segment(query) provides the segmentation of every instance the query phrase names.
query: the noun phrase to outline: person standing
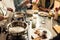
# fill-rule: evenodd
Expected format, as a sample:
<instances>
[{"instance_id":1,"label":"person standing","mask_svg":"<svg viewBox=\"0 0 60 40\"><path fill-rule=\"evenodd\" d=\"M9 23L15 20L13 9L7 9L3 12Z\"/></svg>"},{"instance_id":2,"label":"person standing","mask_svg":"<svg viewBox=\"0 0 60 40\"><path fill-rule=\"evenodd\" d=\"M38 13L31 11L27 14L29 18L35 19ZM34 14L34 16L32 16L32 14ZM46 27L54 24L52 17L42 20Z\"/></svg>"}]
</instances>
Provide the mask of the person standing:
<instances>
[{"instance_id":1,"label":"person standing","mask_svg":"<svg viewBox=\"0 0 60 40\"><path fill-rule=\"evenodd\" d=\"M4 0L1 0L0 3L0 14L1 12L0 19L0 26L1 26L0 30L1 28L4 29L4 27L1 27L6 24L7 21L2 21L5 19L9 20L7 19L13 15L11 15L13 11L14 9L15 11L13 4L11 6L10 2L11 4L11 1L6 0L8 1ZM8 2L8 3L7 4L7 2ZM11 19L10 18L10 20L11 20Z\"/></svg>"}]
</instances>

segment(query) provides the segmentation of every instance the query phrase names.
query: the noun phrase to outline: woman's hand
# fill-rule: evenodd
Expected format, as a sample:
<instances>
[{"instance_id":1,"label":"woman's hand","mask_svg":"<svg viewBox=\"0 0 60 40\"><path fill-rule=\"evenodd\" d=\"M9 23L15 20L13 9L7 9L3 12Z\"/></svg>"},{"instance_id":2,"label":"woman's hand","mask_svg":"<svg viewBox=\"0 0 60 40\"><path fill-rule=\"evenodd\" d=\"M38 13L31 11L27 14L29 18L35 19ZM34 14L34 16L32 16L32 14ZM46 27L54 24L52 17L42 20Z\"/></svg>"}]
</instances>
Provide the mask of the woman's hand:
<instances>
[{"instance_id":1,"label":"woman's hand","mask_svg":"<svg viewBox=\"0 0 60 40\"><path fill-rule=\"evenodd\" d=\"M4 18L4 16L0 15L0 20L1 22Z\"/></svg>"},{"instance_id":2,"label":"woman's hand","mask_svg":"<svg viewBox=\"0 0 60 40\"><path fill-rule=\"evenodd\" d=\"M47 8L39 7L39 10L46 11L44 12L48 12L52 9Z\"/></svg>"},{"instance_id":3,"label":"woman's hand","mask_svg":"<svg viewBox=\"0 0 60 40\"><path fill-rule=\"evenodd\" d=\"M13 12L13 9L11 8L7 8L7 10Z\"/></svg>"},{"instance_id":4,"label":"woman's hand","mask_svg":"<svg viewBox=\"0 0 60 40\"><path fill-rule=\"evenodd\" d=\"M51 10L46 8L43 10L49 12Z\"/></svg>"}]
</instances>

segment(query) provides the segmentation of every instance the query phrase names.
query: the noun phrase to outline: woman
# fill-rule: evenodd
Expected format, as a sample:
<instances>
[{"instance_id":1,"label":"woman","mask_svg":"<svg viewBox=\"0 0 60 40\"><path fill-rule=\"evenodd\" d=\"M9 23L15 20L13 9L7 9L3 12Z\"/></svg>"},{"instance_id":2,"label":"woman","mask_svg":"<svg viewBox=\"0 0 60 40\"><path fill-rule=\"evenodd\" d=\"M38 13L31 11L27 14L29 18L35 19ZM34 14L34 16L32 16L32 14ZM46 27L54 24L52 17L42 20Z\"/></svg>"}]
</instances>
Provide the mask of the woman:
<instances>
[{"instance_id":1,"label":"woman","mask_svg":"<svg viewBox=\"0 0 60 40\"><path fill-rule=\"evenodd\" d=\"M38 7L39 5L39 10L46 11L48 11L54 7L54 1L56 0L39 0Z\"/></svg>"},{"instance_id":2,"label":"woman","mask_svg":"<svg viewBox=\"0 0 60 40\"><path fill-rule=\"evenodd\" d=\"M5 27L1 27L6 24L7 21L3 21L4 19L7 19L12 16L13 13L12 13L13 11L12 7L11 7L11 5L9 5L10 7L7 6L7 4L5 4L5 2L3 2L3 0L0 0L0 33L1 33L1 29L4 29L2 31L5 30ZM6 1L6 0L5 1ZM11 7L11 8L10 8ZM11 19L10 20L11 20Z\"/></svg>"}]
</instances>

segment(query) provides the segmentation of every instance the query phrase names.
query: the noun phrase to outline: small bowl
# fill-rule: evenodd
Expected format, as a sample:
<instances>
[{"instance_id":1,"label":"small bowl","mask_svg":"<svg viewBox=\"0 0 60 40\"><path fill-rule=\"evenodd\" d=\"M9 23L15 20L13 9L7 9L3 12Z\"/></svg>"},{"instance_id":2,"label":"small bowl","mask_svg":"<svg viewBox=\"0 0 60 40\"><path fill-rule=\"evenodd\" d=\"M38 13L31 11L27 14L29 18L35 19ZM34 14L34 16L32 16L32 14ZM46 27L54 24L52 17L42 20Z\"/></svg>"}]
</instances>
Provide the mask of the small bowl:
<instances>
[{"instance_id":1,"label":"small bowl","mask_svg":"<svg viewBox=\"0 0 60 40\"><path fill-rule=\"evenodd\" d=\"M19 18L24 17L24 13L18 12L16 12L14 16L14 17Z\"/></svg>"}]
</instances>

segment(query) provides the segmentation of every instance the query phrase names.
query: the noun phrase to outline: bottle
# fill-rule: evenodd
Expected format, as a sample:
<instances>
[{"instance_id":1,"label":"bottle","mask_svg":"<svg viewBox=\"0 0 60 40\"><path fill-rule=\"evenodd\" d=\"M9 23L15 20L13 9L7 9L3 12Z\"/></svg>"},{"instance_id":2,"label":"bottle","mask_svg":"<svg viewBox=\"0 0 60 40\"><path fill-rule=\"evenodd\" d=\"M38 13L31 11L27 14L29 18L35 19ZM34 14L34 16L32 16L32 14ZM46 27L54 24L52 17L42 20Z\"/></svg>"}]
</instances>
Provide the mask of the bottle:
<instances>
[{"instance_id":1,"label":"bottle","mask_svg":"<svg viewBox=\"0 0 60 40\"><path fill-rule=\"evenodd\" d=\"M58 16L58 14L59 8L57 6L55 9L54 19L57 20Z\"/></svg>"}]
</instances>

